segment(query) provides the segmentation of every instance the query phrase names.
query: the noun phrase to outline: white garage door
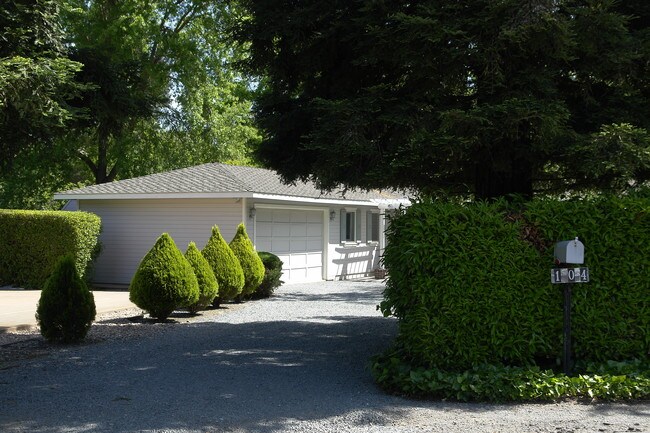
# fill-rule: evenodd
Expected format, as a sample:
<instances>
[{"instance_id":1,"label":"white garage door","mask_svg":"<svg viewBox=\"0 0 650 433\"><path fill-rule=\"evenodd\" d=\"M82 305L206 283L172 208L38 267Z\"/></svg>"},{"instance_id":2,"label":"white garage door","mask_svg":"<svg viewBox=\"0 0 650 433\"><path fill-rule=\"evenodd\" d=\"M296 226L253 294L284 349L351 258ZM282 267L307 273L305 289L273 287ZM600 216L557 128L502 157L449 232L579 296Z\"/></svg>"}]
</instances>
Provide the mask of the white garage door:
<instances>
[{"instance_id":1,"label":"white garage door","mask_svg":"<svg viewBox=\"0 0 650 433\"><path fill-rule=\"evenodd\" d=\"M268 251L277 255L283 262L283 273L282 280L286 282L317 281L322 279L323 261L323 211L316 211L269 209L258 208L256 212L256 227L255 242L257 251Z\"/></svg>"}]
</instances>

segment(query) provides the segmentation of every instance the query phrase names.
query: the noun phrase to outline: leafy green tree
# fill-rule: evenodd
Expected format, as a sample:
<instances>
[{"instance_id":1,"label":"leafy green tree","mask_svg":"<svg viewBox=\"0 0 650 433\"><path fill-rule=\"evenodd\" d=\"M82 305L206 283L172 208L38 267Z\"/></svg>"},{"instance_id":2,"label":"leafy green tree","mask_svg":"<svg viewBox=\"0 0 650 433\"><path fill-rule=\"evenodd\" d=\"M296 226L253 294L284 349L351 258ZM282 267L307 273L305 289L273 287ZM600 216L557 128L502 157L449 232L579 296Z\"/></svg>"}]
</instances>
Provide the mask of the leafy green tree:
<instances>
[{"instance_id":1,"label":"leafy green tree","mask_svg":"<svg viewBox=\"0 0 650 433\"><path fill-rule=\"evenodd\" d=\"M650 156L648 152L650 52L649 9L646 1L634 0L627 2L571 0L412 2L244 0L250 17L236 24L236 38L251 48L248 70L263 77L256 115L265 136L259 153L264 163L280 172L285 180L314 179L323 189L339 186L367 188L404 187L432 193L442 190L487 199L517 193L529 198L536 190L561 191L568 189L638 185L649 180ZM613 154L617 154L617 169L594 170L587 161L600 161Z\"/></svg>"},{"instance_id":2,"label":"leafy green tree","mask_svg":"<svg viewBox=\"0 0 650 433\"><path fill-rule=\"evenodd\" d=\"M51 193L81 184L100 183L214 161L253 164L252 152L261 138L252 120L252 81L233 67L247 52L228 43L224 34L226 23L238 16L238 2L197 0L165 0L153 3L142 0L119 2L100 0L66 0L60 13L56 6L60 0L38 0L36 4L51 5L56 14L43 15L55 30L52 50L46 43L29 52L18 52L22 57L7 66L0 66L0 114L7 119L0 126L0 162L7 170L0 169L0 207L53 207ZM17 47L29 46L24 40L33 21L34 33L39 31L39 11L25 0L0 5L0 18L10 15L12 31L0 37L19 41L6 46ZM59 63L41 65L41 50ZM22 114L1 101L21 103ZM26 68L30 65L40 65L33 78ZM53 72L42 85L37 82L48 71ZM18 22L12 9L23 11ZM34 39L48 41L40 32Z\"/></svg>"},{"instance_id":3,"label":"leafy green tree","mask_svg":"<svg viewBox=\"0 0 650 433\"><path fill-rule=\"evenodd\" d=\"M142 260L131 282L129 289L129 297L131 301L154 317L160 320L166 319L176 308L187 307L196 303L199 298L199 289L198 282L191 265L178 249L169 234L163 233L158 239L155 244Z\"/></svg>"},{"instance_id":4,"label":"leafy green tree","mask_svg":"<svg viewBox=\"0 0 650 433\"><path fill-rule=\"evenodd\" d=\"M224 44L222 29L231 12L224 2L210 2L206 0L166 0L154 3L138 0L126 2L86 1L77 0L77 14L69 14L77 57L85 66L80 78L85 82L94 83L98 89L83 96L80 106L89 108L90 120L80 124L82 136L75 130L76 154L92 171L95 183L101 183L128 176L138 175L215 160L250 160L250 145L259 139L250 115L251 99L247 81L228 64L243 55Z\"/></svg>"},{"instance_id":5,"label":"leafy green tree","mask_svg":"<svg viewBox=\"0 0 650 433\"><path fill-rule=\"evenodd\" d=\"M47 150L52 146L53 139L64 132L64 127L78 114L69 104L69 100L85 88L75 81L75 74L81 70L82 65L68 58L64 44L60 18L60 2L56 0L10 0L0 3L0 27L2 31L0 38L0 176L7 176L17 158L26 153Z\"/></svg>"},{"instance_id":6,"label":"leafy green tree","mask_svg":"<svg viewBox=\"0 0 650 433\"><path fill-rule=\"evenodd\" d=\"M186 251L185 256L188 261L191 265L197 278L199 289L199 299L187 308L190 312L194 313L211 305L218 292L218 283L210 265L198 249L194 242L190 242Z\"/></svg>"},{"instance_id":7,"label":"leafy green tree","mask_svg":"<svg viewBox=\"0 0 650 433\"><path fill-rule=\"evenodd\" d=\"M240 263L244 274L245 282L242 291L242 296L249 296L253 294L263 281L265 273L265 268L261 259L255 250L253 245L247 234L244 224L239 223L236 234L229 244L230 247Z\"/></svg>"},{"instance_id":8,"label":"leafy green tree","mask_svg":"<svg viewBox=\"0 0 650 433\"><path fill-rule=\"evenodd\" d=\"M46 281L42 289L41 296L38 303L36 316L42 335L49 341L67 343L73 343L84 339L96 315L96 309L93 295L77 272L74 257L70 255L65 255L57 262L51 275Z\"/></svg>"},{"instance_id":9,"label":"leafy green tree","mask_svg":"<svg viewBox=\"0 0 650 433\"><path fill-rule=\"evenodd\" d=\"M216 306L223 302L232 300L242 293L245 282L244 272L239 261L228 244L223 238L217 225L212 228L212 235L201 252L210 265L218 282L219 289L219 293L213 304Z\"/></svg>"}]
</instances>

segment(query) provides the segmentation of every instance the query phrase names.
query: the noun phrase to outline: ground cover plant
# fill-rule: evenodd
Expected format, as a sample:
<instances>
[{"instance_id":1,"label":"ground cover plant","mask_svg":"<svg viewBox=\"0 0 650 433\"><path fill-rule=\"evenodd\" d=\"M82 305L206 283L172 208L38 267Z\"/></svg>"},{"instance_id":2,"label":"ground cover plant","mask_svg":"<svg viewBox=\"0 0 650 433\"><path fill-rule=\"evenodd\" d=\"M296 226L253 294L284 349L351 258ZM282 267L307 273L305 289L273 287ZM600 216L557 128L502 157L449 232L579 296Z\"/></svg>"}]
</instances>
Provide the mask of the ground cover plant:
<instances>
[{"instance_id":1,"label":"ground cover plant","mask_svg":"<svg viewBox=\"0 0 650 433\"><path fill-rule=\"evenodd\" d=\"M528 399L591 395L607 398L648 398L648 371L640 370L624 375L599 375L576 369L576 377L564 378L556 372L562 352L562 289L550 283L554 242L579 236L585 245L585 265L591 268L591 282L574 286L572 308L573 357L583 364L605 365L609 362L640 361L639 368L646 368L650 348L650 271L646 263L650 253L650 202L645 194L623 197L600 197L589 200L560 201L539 199L524 206L516 206L503 201L468 204L423 200L402 211L388 226L384 263L390 274L381 308L385 315L395 315L399 320L399 333L394 348L374 361L373 372L381 385L393 391L469 399ZM526 388L526 383L545 394L528 389L498 395L501 380ZM487 374L495 383L481 386L467 379ZM602 389L631 389L602 394L593 387L602 382ZM454 388L462 384L468 388L460 393ZM566 390L561 392L553 391L555 385Z\"/></svg>"},{"instance_id":2,"label":"ground cover plant","mask_svg":"<svg viewBox=\"0 0 650 433\"><path fill-rule=\"evenodd\" d=\"M101 228L100 218L94 214L83 212L45 211L0 210L0 284L8 284L28 288L41 288L61 256L72 253L77 271L81 277L88 277L94 258L99 254L99 242L98 238Z\"/></svg>"},{"instance_id":3,"label":"ground cover plant","mask_svg":"<svg viewBox=\"0 0 650 433\"><path fill-rule=\"evenodd\" d=\"M232 300L242 293L245 282L244 274L240 263L230 247L223 238L217 225L212 228L212 235L201 252L210 265L217 279L219 287L219 293L212 304L217 307L220 303Z\"/></svg>"},{"instance_id":4,"label":"ground cover plant","mask_svg":"<svg viewBox=\"0 0 650 433\"><path fill-rule=\"evenodd\" d=\"M153 317L159 320L164 320L177 308L189 307L197 302L199 298L199 288L197 278L194 273L192 266L178 249L169 234L163 233L157 240L155 244L142 260L131 282L129 289L129 299L136 305L146 311Z\"/></svg>"},{"instance_id":5,"label":"ground cover plant","mask_svg":"<svg viewBox=\"0 0 650 433\"><path fill-rule=\"evenodd\" d=\"M41 333L46 340L53 342L70 343L77 342L84 339L96 315L96 309L93 295L89 290L85 282L78 274L75 261L72 255L65 255L58 261L51 275L44 284L38 304L36 316Z\"/></svg>"},{"instance_id":6,"label":"ground cover plant","mask_svg":"<svg viewBox=\"0 0 650 433\"><path fill-rule=\"evenodd\" d=\"M229 245L234 254L238 259L243 271L245 281L241 294L244 297L248 297L253 294L262 282L265 273L262 261L256 252L252 243L246 232L245 226L242 222L238 227L235 235Z\"/></svg>"},{"instance_id":7,"label":"ground cover plant","mask_svg":"<svg viewBox=\"0 0 650 433\"><path fill-rule=\"evenodd\" d=\"M192 314L211 305L214 299L218 294L218 284L215 276L209 264L198 249L194 242L190 242L186 251L185 256L192 267L198 283L199 291L199 296L197 301L189 306L188 309Z\"/></svg>"}]
</instances>

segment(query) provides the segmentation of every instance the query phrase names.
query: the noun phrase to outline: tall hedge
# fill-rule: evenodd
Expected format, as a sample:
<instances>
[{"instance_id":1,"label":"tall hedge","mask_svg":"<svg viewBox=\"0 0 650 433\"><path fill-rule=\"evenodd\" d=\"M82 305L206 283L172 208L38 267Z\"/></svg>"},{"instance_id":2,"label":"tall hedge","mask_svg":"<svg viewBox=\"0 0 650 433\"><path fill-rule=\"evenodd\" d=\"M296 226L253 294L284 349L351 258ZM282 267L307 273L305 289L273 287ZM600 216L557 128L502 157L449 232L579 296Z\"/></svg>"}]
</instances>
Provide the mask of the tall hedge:
<instances>
[{"instance_id":1,"label":"tall hedge","mask_svg":"<svg viewBox=\"0 0 650 433\"><path fill-rule=\"evenodd\" d=\"M234 299L241 293L245 283L244 275L241 264L226 241L223 238L217 225L212 228L212 235L201 252L212 268L217 279L219 287L219 293L215 301L216 304Z\"/></svg>"},{"instance_id":2,"label":"tall hedge","mask_svg":"<svg viewBox=\"0 0 650 433\"><path fill-rule=\"evenodd\" d=\"M0 284L8 284L28 288L41 288L61 256L73 254L76 268L81 276L87 276L94 259L99 252L99 243L98 238L101 228L100 218L94 214L83 212L7 210L0 210Z\"/></svg>"},{"instance_id":3,"label":"tall hedge","mask_svg":"<svg viewBox=\"0 0 650 433\"><path fill-rule=\"evenodd\" d=\"M264 264L255 250L251 241L247 234L244 224L242 222L238 227L235 235L229 245L235 255L241 264L245 280L244 286L242 290L242 295L247 296L252 295L262 282L264 278L265 270Z\"/></svg>"},{"instance_id":4,"label":"tall hedge","mask_svg":"<svg viewBox=\"0 0 650 433\"><path fill-rule=\"evenodd\" d=\"M411 364L459 371L483 363L515 365L532 365L553 361L562 355L562 287L550 283L554 242L579 236L585 244L585 265L591 270L591 282L574 287L572 325L575 355L583 361L618 360L647 357L650 352L650 266L650 205L648 199L630 197L626 198L601 198L589 201L566 201L538 200L529 204L525 210L509 208L504 202L464 204L424 201L416 203L393 219L388 227L384 263L390 274L381 308L384 313L399 317L398 345Z\"/></svg>"},{"instance_id":5,"label":"tall hedge","mask_svg":"<svg viewBox=\"0 0 650 433\"><path fill-rule=\"evenodd\" d=\"M210 265L198 249L194 242L190 242L186 251L185 256L192 267L198 283L199 291L199 295L198 299L195 303L188 306L188 310L194 313L211 305L213 301L218 294L218 283Z\"/></svg>"},{"instance_id":6,"label":"tall hedge","mask_svg":"<svg viewBox=\"0 0 650 433\"><path fill-rule=\"evenodd\" d=\"M142 260L131 282L129 289L129 297L131 301L157 319L162 320L166 318L177 308L188 307L196 303L199 298L199 291L198 282L192 267L188 261L178 249L170 235L164 232L158 239L155 244Z\"/></svg>"}]
</instances>

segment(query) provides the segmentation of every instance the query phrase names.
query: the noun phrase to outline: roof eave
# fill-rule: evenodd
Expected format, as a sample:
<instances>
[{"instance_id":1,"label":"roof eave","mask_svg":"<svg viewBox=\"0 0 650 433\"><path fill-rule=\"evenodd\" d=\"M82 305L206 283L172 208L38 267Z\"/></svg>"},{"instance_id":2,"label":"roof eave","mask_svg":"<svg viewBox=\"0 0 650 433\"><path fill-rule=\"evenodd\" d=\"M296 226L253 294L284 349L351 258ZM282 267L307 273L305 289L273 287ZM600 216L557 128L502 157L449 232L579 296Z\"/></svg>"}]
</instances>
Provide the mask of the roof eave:
<instances>
[{"instance_id":1,"label":"roof eave","mask_svg":"<svg viewBox=\"0 0 650 433\"><path fill-rule=\"evenodd\" d=\"M54 199L61 200L124 200L147 199L230 199L249 198L263 200L317 204L355 206L372 206L377 207L378 203L374 200L356 200L292 196L273 194L249 192L226 192L224 193L162 193L152 194L136 193L128 194L124 193L98 194L86 193L82 194L68 193L58 193L54 195Z\"/></svg>"}]
</instances>

